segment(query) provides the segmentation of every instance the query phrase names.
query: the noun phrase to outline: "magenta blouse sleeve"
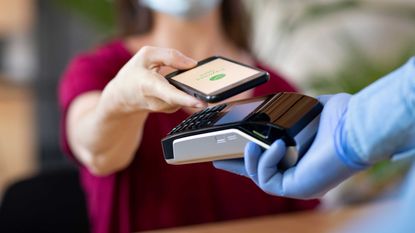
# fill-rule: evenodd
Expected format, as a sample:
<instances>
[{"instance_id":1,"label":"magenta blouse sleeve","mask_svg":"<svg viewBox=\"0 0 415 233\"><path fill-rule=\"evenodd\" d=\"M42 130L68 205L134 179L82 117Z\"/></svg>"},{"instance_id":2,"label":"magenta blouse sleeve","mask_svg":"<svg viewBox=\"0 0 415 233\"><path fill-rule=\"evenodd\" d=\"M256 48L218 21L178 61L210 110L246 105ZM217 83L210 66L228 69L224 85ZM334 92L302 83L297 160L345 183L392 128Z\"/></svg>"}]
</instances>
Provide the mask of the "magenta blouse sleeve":
<instances>
[{"instance_id":1,"label":"magenta blouse sleeve","mask_svg":"<svg viewBox=\"0 0 415 233\"><path fill-rule=\"evenodd\" d=\"M109 81L114 78L123 65L127 62L130 56L126 50L118 43L113 42L97 49L91 52L82 54L75 57L68 65L61 78L58 89L59 105L61 113L60 126L61 124L61 145L65 153L72 157L73 156L67 142L65 122L66 122L66 116L71 103L79 96L91 91L99 91L103 90Z\"/></svg>"}]
</instances>

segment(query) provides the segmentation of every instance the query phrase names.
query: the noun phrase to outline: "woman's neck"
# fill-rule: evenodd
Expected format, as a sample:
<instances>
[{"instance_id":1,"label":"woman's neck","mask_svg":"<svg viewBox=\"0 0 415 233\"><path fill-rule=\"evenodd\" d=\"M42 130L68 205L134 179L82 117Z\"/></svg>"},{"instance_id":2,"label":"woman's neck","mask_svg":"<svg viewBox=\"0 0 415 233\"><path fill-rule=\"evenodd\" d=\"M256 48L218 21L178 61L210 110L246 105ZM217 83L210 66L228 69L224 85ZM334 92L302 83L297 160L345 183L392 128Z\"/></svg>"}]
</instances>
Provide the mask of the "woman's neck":
<instances>
[{"instance_id":1,"label":"woman's neck","mask_svg":"<svg viewBox=\"0 0 415 233\"><path fill-rule=\"evenodd\" d=\"M213 55L221 55L244 63L254 65L253 60L247 52L239 48L227 38L221 19L219 6L208 14L196 19L190 20L185 20L162 13L154 12L152 29L148 34L135 36L126 39L126 43L129 50L134 53L140 48L145 45L149 45L158 47L173 48L196 60L200 60Z\"/></svg>"},{"instance_id":2,"label":"woman's neck","mask_svg":"<svg viewBox=\"0 0 415 233\"><path fill-rule=\"evenodd\" d=\"M154 25L150 35L155 46L174 48L195 59L199 60L215 54L232 53L236 53L235 48L226 37L222 26L219 7L206 15L194 20L184 20L165 14L155 13L154 18Z\"/></svg>"}]
</instances>

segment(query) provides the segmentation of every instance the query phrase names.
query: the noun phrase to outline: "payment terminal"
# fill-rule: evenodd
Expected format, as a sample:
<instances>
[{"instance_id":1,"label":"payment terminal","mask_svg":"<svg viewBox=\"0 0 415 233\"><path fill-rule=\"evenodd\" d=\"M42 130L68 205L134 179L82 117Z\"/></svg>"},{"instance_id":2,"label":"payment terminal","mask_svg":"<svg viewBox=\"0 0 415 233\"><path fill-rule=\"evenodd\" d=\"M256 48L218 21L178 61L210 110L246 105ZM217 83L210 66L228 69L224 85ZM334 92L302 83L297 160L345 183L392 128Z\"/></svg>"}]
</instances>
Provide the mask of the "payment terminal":
<instances>
[{"instance_id":1,"label":"payment terminal","mask_svg":"<svg viewBox=\"0 0 415 233\"><path fill-rule=\"evenodd\" d=\"M286 168L295 165L314 138L318 126L320 113L323 107L315 98L296 93L288 93L284 92L266 96L226 103L207 108L190 116L173 129L162 141L162 146L165 159L169 164L182 164L203 162L243 157L244 149L247 142L252 141L267 150L276 139L282 139L287 147L287 152L280 165Z\"/></svg>"}]
</instances>

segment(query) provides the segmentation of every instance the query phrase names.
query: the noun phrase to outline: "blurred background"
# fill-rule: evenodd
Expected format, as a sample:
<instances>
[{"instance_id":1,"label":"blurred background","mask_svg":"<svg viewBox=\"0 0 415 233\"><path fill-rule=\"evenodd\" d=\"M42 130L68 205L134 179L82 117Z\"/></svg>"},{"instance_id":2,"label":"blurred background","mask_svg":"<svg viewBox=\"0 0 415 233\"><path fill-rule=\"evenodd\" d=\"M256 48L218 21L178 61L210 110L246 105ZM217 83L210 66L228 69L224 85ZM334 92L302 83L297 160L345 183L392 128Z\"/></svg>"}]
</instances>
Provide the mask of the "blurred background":
<instances>
[{"instance_id":1,"label":"blurred background","mask_svg":"<svg viewBox=\"0 0 415 233\"><path fill-rule=\"evenodd\" d=\"M0 197L13 183L53 170L75 171L74 165L62 155L59 146L59 115L57 103L56 88L59 78L70 58L81 51L93 48L96 45L110 39L116 35L112 0L0 0ZM277 0L245 0L246 5L254 20L253 48L256 54L262 61L276 69L299 87L306 93L314 95L325 93L344 92L354 93L402 64L415 53L415 0L293 0L289 1ZM407 170L406 161L392 164L387 162L379 164L368 171L350 180L327 196L322 204L326 208L353 203L359 203L390 195Z\"/></svg>"}]
</instances>

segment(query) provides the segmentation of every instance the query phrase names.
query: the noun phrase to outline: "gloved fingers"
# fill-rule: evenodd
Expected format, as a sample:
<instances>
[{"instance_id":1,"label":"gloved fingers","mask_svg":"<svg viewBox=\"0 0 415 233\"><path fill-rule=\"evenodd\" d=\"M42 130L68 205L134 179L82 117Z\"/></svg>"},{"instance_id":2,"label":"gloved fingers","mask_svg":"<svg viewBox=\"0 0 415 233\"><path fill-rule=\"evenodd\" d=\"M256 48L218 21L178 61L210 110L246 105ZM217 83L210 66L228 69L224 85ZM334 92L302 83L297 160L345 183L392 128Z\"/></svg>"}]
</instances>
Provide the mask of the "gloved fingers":
<instances>
[{"instance_id":1,"label":"gloved fingers","mask_svg":"<svg viewBox=\"0 0 415 233\"><path fill-rule=\"evenodd\" d=\"M282 185L281 180L282 182L282 175L277 166L283 157L286 153L286 146L283 140L278 140L273 143L269 149L263 153L259 160L258 167L258 179L260 186L263 190L267 192L276 194L281 196L282 191L281 189Z\"/></svg>"},{"instance_id":2,"label":"gloved fingers","mask_svg":"<svg viewBox=\"0 0 415 233\"><path fill-rule=\"evenodd\" d=\"M215 168L230 172L239 175L244 176L249 178L249 177L245 169L244 162L245 161L241 158L242 159L235 159L221 160L213 161L213 164Z\"/></svg>"},{"instance_id":3,"label":"gloved fingers","mask_svg":"<svg viewBox=\"0 0 415 233\"><path fill-rule=\"evenodd\" d=\"M258 162L262 152L262 149L256 144L252 142L248 142L245 148L244 158L245 162L245 168L248 175L258 186L258 175L257 177Z\"/></svg>"}]
</instances>

